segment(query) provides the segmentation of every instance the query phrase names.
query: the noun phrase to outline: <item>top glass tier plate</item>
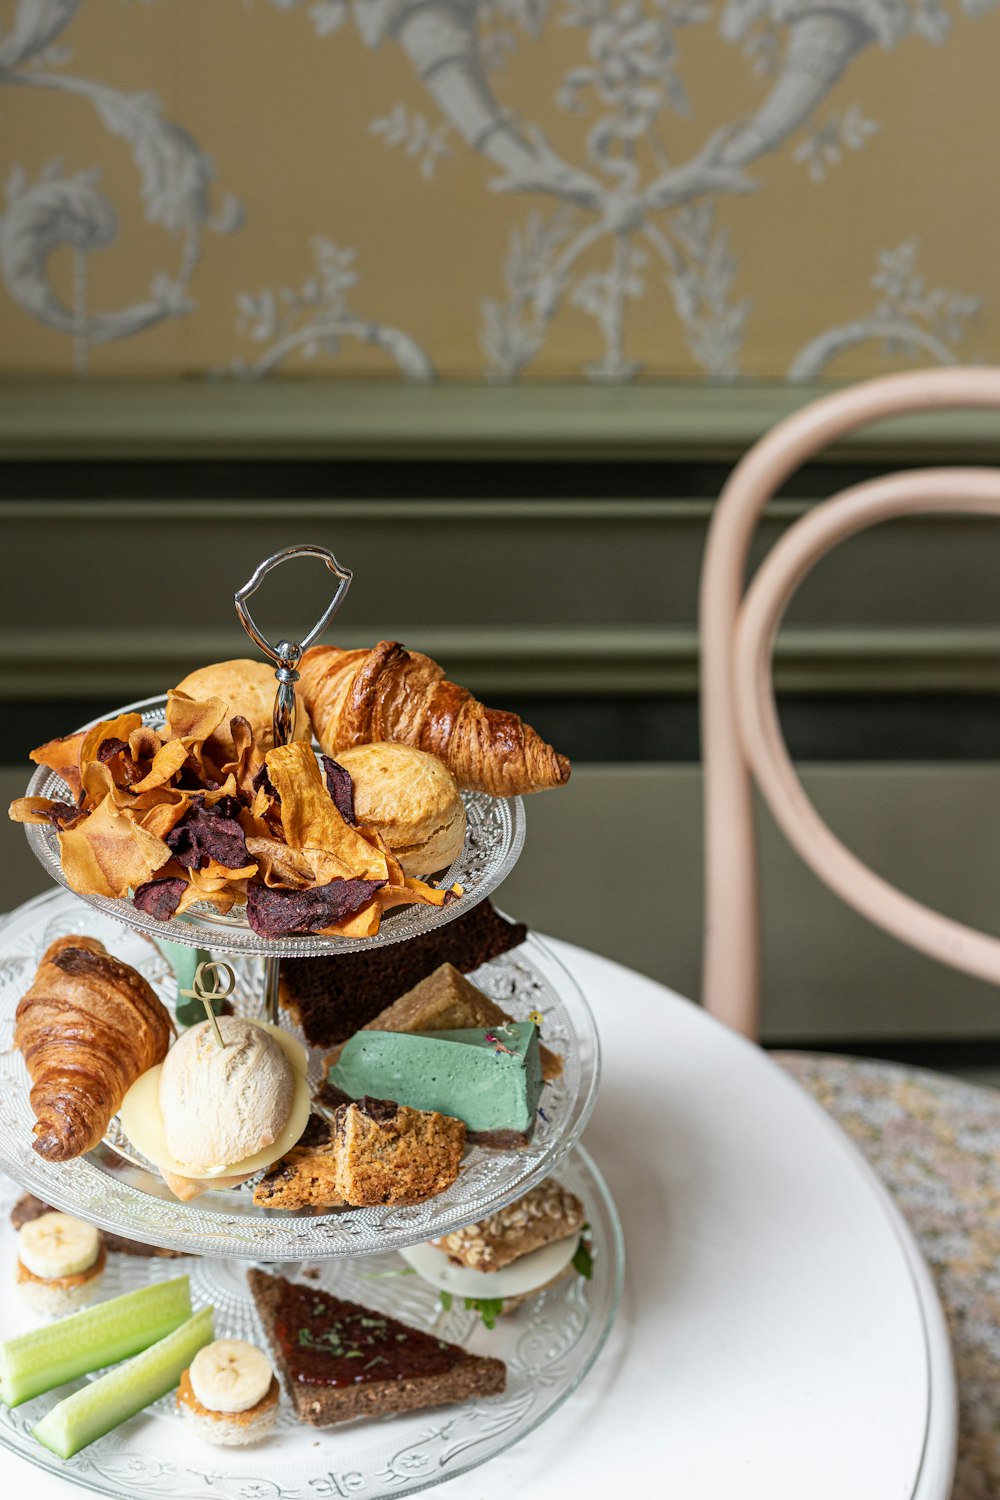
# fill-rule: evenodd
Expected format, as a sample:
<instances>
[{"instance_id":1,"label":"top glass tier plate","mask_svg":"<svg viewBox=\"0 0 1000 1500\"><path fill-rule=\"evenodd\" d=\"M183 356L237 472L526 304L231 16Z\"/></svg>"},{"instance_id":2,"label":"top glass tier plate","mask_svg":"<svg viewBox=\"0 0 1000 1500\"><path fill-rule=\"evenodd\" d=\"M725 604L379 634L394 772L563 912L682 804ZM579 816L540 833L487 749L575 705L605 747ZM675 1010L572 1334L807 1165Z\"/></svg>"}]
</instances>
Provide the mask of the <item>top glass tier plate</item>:
<instances>
[{"instance_id":1,"label":"top glass tier plate","mask_svg":"<svg viewBox=\"0 0 1000 1500\"><path fill-rule=\"evenodd\" d=\"M499 799L481 793L465 792L463 796L467 818L466 840L461 855L437 881L444 887L457 882L463 889L463 896L440 907L417 905L397 907L384 914L378 935L362 939L309 935L270 939L261 937L248 926L241 907L225 918L205 903L197 903L181 917L162 922L137 910L129 900L83 895L88 904L142 933L221 953L266 956L311 956L336 952L358 952L403 941L443 925L460 916L492 892L510 872L520 855L526 831L522 799ZM56 832L49 825L28 824L24 827L32 850L53 880L66 887ZM127 712L139 712L147 725L158 729L165 721L166 696L157 696L112 709L82 728ZM59 775L42 766L31 779L25 795L65 800L69 791Z\"/></svg>"}]
</instances>

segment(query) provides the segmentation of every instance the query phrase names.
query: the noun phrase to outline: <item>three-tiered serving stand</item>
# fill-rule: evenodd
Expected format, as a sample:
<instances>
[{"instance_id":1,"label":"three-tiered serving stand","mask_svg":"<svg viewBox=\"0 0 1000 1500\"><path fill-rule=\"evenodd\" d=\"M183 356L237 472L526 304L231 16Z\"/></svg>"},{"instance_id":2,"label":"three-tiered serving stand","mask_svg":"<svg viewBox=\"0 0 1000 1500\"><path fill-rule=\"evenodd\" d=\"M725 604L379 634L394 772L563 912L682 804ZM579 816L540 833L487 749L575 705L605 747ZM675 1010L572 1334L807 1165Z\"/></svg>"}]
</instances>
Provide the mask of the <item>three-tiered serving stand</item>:
<instances>
[{"instance_id":1,"label":"three-tiered serving stand","mask_svg":"<svg viewBox=\"0 0 1000 1500\"><path fill-rule=\"evenodd\" d=\"M517 1152L472 1147L452 1188L422 1204L313 1213L261 1209L252 1203L252 1184L178 1202L114 1120L103 1142L86 1158L50 1163L34 1153L28 1075L13 1042L14 1012L44 951L57 936L78 933L98 938L146 976L170 1010L177 1000L177 979L158 941L201 949L225 958L237 974L236 1009L278 1020L280 960L356 952L406 941L460 916L492 892L515 865L524 841L522 801L464 793L468 832L463 851L439 882L461 886L462 896L440 907L408 906L386 912L377 936L359 940L314 935L267 939L249 929L241 908L225 918L203 903L163 924L128 901L54 890L15 910L0 930L0 1168L12 1180L0 1210L18 1195L12 1183L115 1234L196 1258L187 1260L111 1256L105 1278L108 1295L187 1270L195 1304L215 1306L217 1335L263 1341L245 1282L246 1264L265 1262L483 1353L497 1354L509 1364L505 1395L404 1417L317 1431L297 1423L286 1407L276 1435L248 1450L211 1449L178 1427L169 1398L63 1464L34 1442L29 1430L53 1398L46 1396L13 1411L0 1405L0 1443L103 1494L199 1500L302 1500L313 1495L404 1496L455 1476L500 1452L552 1413L589 1369L610 1329L620 1296L623 1261L620 1225L605 1183L577 1142L596 1099L600 1050L592 1015L572 977L547 945L535 937L475 972L475 983L518 1020L540 1012L545 1042L564 1057L563 1076L546 1086L531 1143ZM444 1312L433 1289L407 1270L396 1251L495 1213L559 1167L559 1181L585 1201L595 1255L592 1279L564 1279L488 1333L458 1299ZM294 735L297 669L302 653L329 626L353 576L326 548L304 545L285 549L264 561L234 598L240 622L277 671L273 741L284 744ZM321 560L338 581L330 605L301 642L269 643L250 614L248 600L273 567L302 556ZM47 825L26 825L30 845L57 885L65 887L55 832ZM166 697L155 697L106 713L93 723L133 710L154 728L165 723ZM58 775L42 767L32 778L26 795L65 799L68 789ZM15 1249L7 1228L0 1232L0 1276L13 1273ZM24 1326L2 1298L0 1339ZM311 1052L310 1082L321 1082L322 1058Z\"/></svg>"}]
</instances>

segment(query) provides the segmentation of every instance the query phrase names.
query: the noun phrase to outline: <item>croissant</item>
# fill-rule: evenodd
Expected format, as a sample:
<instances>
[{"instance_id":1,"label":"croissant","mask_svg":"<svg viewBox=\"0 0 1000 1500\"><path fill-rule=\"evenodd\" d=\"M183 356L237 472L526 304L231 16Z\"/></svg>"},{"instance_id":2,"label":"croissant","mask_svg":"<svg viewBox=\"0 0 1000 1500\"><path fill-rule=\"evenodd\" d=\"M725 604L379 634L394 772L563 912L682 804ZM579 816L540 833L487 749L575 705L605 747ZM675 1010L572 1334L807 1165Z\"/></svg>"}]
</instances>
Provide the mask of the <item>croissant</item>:
<instances>
[{"instance_id":1,"label":"croissant","mask_svg":"<svg viewBox=\"0 0 1000 1500\"><path fill-rule=\"evenodd\" d=\"M320 745L328 755L358 744L395 740L433 754L443 761L461 787L503 797L525 794L565 784L571 765L515 714L485 707L468 690L448 681L438 663L395 642L381 641L373 649L345 650L321 646L309 648L300 662L300 687Z\"/></svg>"},{"instance_id":2,"label":"croissant","mask_svg":"<svg viewBox=\"0 0 1000 1500\"><path fill-rule=\"evenodd\" d=\"M170 1016L145 979L131 967L110 955L99 941L81 936L68 936L55 940L45 952L31 987L16 1009L14 1041L24 1058L32 1083L30 1101L36 1120L33 1149L49 1161L65 1161L90 1151L101 1139L133 1081L166 1056L171 1030Z\"/></svg>"}]
</instances>

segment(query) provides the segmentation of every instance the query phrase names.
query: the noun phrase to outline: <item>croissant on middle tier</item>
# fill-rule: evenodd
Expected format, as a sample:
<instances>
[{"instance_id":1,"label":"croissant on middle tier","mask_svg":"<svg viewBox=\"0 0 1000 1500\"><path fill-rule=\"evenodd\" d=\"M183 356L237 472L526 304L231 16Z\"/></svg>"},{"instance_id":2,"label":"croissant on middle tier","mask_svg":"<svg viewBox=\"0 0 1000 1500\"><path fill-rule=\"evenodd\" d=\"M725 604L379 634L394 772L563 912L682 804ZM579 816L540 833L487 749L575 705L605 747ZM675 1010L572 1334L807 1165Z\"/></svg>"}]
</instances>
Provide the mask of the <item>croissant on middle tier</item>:
<instances>
[{"instance_id":1,"label":"croissant on middle tier","mask_svg":"<svg viewBox=\"0 0 1000 1500\"><path fill-rule=\"evenodd\" d=\"M99 941L84 936L66 936L53 942L44 955L33 982L16 1009L14 1041L23 1056L32 1081L30 1101L36 1117L34 1150L49 1161L64 1161L84 1154L99 1143L133 1081L167 1055L171 1031L170 1015L141 974L109 953Z\"/></svg>"},{"instance_id":2,"label":"croissant on middle tier","mask_svg":"<svg viewBox=\"0 0 1000 1500\"><path fill-rule=\"evenodd\" d=\"M570 778L570 764L514 713L491 709L479 702L469 691L446 679L443 668L424 654L409 651L397 642L381 641L372 649L345 650L324 646L311 647L300 661L301 689L321 748L330 756L351 746L382 741L401 742L439 757L461 787L507 798L562 785Z\"/></svg>"}]
</instances>

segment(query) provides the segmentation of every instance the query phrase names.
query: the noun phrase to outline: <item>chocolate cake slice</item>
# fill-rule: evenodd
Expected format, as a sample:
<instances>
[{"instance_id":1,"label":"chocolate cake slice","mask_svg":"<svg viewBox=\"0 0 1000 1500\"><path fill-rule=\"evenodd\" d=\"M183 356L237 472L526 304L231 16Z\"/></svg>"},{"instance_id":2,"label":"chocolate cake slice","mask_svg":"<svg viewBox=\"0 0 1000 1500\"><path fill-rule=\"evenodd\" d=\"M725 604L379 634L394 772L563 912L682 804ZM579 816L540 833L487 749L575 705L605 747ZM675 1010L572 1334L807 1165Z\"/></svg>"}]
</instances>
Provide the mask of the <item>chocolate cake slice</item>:
<instances>
[{"instance_id":1,"label":"chocolate cake slice","mask_svg":"<svg viewBox=\"0 0 1000 1500\"><path fill-rule=\"evenodd\" d=\"M252 1268L246 1275L261 1323L286 1388L300 1419L320 1428L362 1416L375 1417L457 1402L504 1391L507 1369L501 1360L469 1354L466 1350L358 1304L341 1299L310 1285L293 1283Z\"/></svg>"},{"instance_id":2,"label":"chocolate cake slice","mask_svg":"<svg viewBox=\"0 0 1000 1500\"><path fill-rule=\"evenodd\" d=\"M360 953L343 952L321 957L281 960L280 1000L297 1018L311 1046L330 1047L346 1040L396 999L447 962L465 974L521 944L527 935L525 924L512 923L499 915L487 899L451 922L409 940Z\"/></svg>"}]
</instances>

